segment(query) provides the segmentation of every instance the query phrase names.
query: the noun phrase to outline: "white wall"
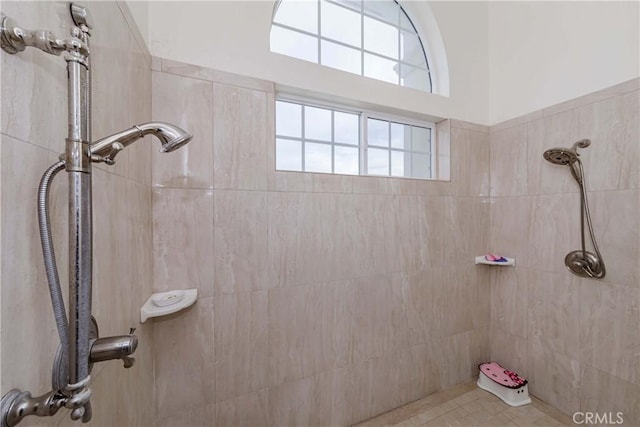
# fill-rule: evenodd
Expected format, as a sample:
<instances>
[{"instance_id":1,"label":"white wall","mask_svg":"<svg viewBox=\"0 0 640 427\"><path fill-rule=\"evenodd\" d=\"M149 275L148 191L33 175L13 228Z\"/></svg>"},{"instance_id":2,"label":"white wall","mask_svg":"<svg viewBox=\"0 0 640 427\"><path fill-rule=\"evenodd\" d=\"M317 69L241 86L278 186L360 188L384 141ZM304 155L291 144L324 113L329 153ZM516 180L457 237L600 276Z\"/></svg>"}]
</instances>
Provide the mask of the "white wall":
<instances>
[{"instance_id":1,"label":"white wall","mask_svg":"<svg viewBox=\"0 0 640 427\"><path fill-rule=\"evenodd\" d=\"M488 57L487 4L475 2L431 2L433 13L442 33L450 72L450 98L429 94L354 75L270 52L269 47L269 36L274 1L226 1L170 2L150 1L149 5L148 26L151 54L160 57L268 80L290 87L325 93L332 97L343 97L358 105L375 104L436 117L452 117L484 124L488 124ZM405 3L408 9L419 10L418 16L429 13L428 4L418 1Z\"/></svg>"},{"instance_id":2,"label":"white wall","mask_svg":"<svg viewBox=\"0 0 640 427\"><path fill-rule=\"evenodd\" d=\"M572 1L568 2L490 2L489 9L490 84L490 122L494 124L640 76L639 51L640 3L636 1L628 2L601 1L597 2Z\"/></svg>"}]
</instances>

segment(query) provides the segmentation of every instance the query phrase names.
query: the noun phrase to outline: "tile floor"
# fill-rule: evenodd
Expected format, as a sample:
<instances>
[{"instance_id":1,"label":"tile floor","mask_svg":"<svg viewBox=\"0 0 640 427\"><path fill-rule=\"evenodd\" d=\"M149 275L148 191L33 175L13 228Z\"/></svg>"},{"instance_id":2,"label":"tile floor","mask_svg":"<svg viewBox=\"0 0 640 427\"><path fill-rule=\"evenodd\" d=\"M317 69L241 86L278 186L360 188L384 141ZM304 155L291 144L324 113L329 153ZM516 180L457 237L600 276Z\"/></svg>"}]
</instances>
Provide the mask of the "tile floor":
<instances>
[{"instance_id":1,"label":"tile floor","mask_svg":"<svg viewBox=\"0 0 640 427\"><path fill-rule=\"evenodd\" d=\"M557 409L533 397L532 404L519 407L511 407L492 394L478 388L474 383L458 385L449 390L433 394L360 423L356 427L380 427L384 426L415 427L421 426L428 427L483 427L530 426L534 427L547 426L573 426L572 419Z\"/></svg>"}]
</instances>

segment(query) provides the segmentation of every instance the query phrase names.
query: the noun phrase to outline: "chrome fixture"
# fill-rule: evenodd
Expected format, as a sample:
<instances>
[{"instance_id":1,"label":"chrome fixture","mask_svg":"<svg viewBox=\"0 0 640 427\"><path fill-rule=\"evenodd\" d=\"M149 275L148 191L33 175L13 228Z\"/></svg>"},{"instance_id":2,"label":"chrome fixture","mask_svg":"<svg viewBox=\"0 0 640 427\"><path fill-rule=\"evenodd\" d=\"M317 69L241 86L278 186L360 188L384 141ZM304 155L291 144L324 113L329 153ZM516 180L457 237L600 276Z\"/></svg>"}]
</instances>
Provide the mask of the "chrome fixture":
<instances>
[{"instance_id":1,"label":"chrome fixture","mask_svg":"<svg viewBox=\"0 0 640 427\"><path fill-rule=\"evenodd\" d=\"M189 142L193 137L178 127L162 122L145 123L91 143L91 76L89 36L92 28L90 14L86 7L71 3L70 12L75 25L71 29L71 37L63 40L44 30L27 30L19 26L9 17L0 14L0 43L3 50L11 54L19 53L28 47L35 47L47 53L58 55L63 53L67 63L69 131L65 151L57 162L47 169L41 180L38 193L38 211L40 235L48 284L60 343L54 362L52 378L52 391L33 398L30 393L14 389L2 396L0 411L2 427L13 427L28 415L53 416L62 406L71 409L71 419L87 423L91 418L91 404L90 373L93 363L117 359L122 360L126 369L134 365L134 360L131 356L139 343L132 328L128 335L99 338L97 323L91 314L92 274L92 210L91 162L102 162L113 166L117 154L130 144L149 134L156 136L162 144L161 152L170 152ZM67 171L69 184L69 287L68 292L69 310L67 319L57 268L51 232L48 204L51 182L62 169Z\"/></svg>"},{"instance_id":2,"label":"chrome fixture","mask_svg":"<svg viewBox=\"0 0 640 427\"><path fill-rule=\"evenodd\" d=\"M578 148L587 148L592 142L588 139L583 139L578 141L570 148L552 148L545 151L543 155L546 160L557 165L569 166L572 175L579 186L581 199L581 215L580 219L581 229L581 249L573 251L566 255L564 262L567 268L574 274L583 277L596 278L600 279L605 277L606 273L605 265L597 244L594 233L588 205L584 175L583 165L579 157ZM585 240L585 217L587 224L591 240L595 253L587 251Z\"/></svg>"}]
</instances>

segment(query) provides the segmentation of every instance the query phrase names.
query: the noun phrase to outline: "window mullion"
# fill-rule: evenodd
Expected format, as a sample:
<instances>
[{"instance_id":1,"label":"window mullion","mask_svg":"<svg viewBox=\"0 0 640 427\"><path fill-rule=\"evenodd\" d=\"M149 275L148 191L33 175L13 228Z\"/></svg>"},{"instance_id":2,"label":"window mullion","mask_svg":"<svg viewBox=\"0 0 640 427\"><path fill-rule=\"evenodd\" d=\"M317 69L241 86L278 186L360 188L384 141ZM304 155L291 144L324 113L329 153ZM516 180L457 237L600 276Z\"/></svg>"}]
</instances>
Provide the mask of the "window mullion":
<instances>
[{"instance_id":1,"label":"window mullion","mask_svg":"<svg viewBox=\"0 0 640 427\"><path fill-rule=\"evenodd\" d=\"M301 150L302 158L301 165L302 171L305 171L306 169L305 161L306 157L305 150L306 143L305 118L305 106L302 106L301 111L302 119L301 123L302 137L301 143L302 145Z\"/></svg>"},{"instance_id":2,"label":"window mullion","mask_svg":"<svg viewBox=\"0 0 640 427\"><path fill-rule=\"evenodd\" d=\"M359 125L361 129L360 134L360 159L361 175L368 175L368 147L367 128L366 124L367 120L367 116L363 111L360 115Z\"/></svg>"}]
</instances>

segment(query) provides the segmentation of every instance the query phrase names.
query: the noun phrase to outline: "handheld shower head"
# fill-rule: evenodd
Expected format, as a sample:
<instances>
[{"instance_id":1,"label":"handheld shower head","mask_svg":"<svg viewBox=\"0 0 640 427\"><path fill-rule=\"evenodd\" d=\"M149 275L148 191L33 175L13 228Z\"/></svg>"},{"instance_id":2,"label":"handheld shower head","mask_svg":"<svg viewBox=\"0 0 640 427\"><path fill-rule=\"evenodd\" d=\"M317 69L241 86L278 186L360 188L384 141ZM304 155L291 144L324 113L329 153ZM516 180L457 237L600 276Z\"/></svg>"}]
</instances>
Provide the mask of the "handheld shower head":
<instances>
[{"instance_id":1,"label":"handheld shower head","mask_svg":"<svg viewBox=\"0 0 640 427\"><path fill-rule=\"evenodd\" d=\"M150 122L137 125L131 128L98 140L90 145L91 156L106 157L112 160L118 152L146 135L151 134L157 137L161 143L161 152L171 152L181 147L187 143L192 139L192 135L177 126L163 122Z\"/></svg>"}]
</instances>

